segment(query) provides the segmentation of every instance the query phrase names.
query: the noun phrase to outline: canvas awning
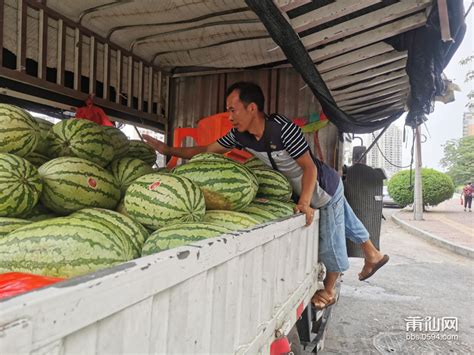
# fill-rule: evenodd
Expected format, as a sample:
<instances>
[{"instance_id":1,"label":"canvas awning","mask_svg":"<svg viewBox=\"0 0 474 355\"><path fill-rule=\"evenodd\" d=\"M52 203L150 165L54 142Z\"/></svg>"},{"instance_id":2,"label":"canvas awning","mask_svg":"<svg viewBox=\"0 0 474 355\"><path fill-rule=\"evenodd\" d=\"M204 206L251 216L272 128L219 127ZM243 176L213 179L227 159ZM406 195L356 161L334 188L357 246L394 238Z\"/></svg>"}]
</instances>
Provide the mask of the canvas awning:
<instances>
[{"instance_id":1,"label":"canvas awning","mask_svg":"<svg viewBox=\"0 0 474 355\"><path fill-rule=\"evenodd\" d=\"M47 0L46 6L153 65L173 73L191 73L195 71L228 70L289 66L293 65L300 73L322 105L326 114L342 131L351 132L372 131L396 118L408 108L414 112L414 122L429 111L434 98L443 88L441 73L462 39L465 30L462 0L312 0L264 0L159 0ZM4 29L4 48L16 51L17 0L5 0ZM28 41L26 57L37 61L37 40ZM284 21L286 34L271 29L269 25L277 17ZM82 73L88 73L87 37L83 44ZM72 70L74 66L74 53L65 53L65 69ZM442 42L440 33L447 30L456 42ZM66 28L66 42L74 41L74 30ZM54 67L57 61L54 55L48 55L48 67ZM98 48L96 66L102 65L101 48ZM438 6L448 11L444 16L439 17ZM51 41L48 46L53 54L57 42ZM108 80L113 83L116 73L112 72ZM97 70L97 80L102 80L102 74ZM67 51L73 51L74 46L66 46ZM28 36L34 39L37 34L31 32ZM273 10L263 11L266 4ZM125 76L121 84L127 85ZM35 31L33 26L29 26L29 31ZM27 13L32 18L38 15ZM292 58L291 53L300 53Z\"/></svg>"}]
</instances>

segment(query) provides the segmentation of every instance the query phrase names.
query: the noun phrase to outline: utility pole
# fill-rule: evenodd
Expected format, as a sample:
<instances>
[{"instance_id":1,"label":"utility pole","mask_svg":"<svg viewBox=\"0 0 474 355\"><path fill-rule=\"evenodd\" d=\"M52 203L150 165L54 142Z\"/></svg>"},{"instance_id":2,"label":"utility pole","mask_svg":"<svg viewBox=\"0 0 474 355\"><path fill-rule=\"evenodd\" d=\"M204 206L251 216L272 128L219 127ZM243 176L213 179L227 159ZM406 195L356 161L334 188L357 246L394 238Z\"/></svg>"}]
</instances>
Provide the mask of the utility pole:
<instances>
[{"instance_id":1,"label":"utility pole","mask_svg":"<svg viewBox=\"0 0 474 355\"><path fill-rule=\"evenodd\" d=\"M414 208L414 220L418 221L423 220L423 209L422 186L422 176L421 171L422 167L421 152L421 129L419 124L416 128L416 135L415 139L416 143L415 162L415 173L414 196L414 202L413 206Z\"/></svg>"}]
</instances>

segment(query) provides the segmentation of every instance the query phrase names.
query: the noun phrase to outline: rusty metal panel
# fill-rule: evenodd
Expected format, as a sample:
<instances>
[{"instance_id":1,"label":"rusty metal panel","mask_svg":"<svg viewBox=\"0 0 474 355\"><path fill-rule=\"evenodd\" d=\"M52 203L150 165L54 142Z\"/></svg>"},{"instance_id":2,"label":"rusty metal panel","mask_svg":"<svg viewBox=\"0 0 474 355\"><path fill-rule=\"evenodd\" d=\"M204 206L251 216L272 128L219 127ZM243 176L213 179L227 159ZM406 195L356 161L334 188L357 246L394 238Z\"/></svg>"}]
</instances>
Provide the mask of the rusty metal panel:
<instances>
[{"instance_id":1,"label":"rusty metal panel","mask_svg":"<svg viewBox=\"0 0 474 355\"><path fill-rule=\"evenodd\" d=\"M312 112L319 115L321 108L320 104L306 86L298 73L293 68L281 68L279 69L257 70L250 70L198 76L181 76L172 79L169 123L169 133L179 127L196 127L198 121L202 118L225 110L225 89L237 81L252 81L261 86L265 97L265 111L270 113L277 112L292 118L308 118ZM318 137L324 161L334 168L338 166L336 155L337 135L337 128L331 124L319 131ZM314 133L305 135L309 143L315 152ZM191 146L195 144L192 139L187 139L184 146ZM172 140L172 133L167 137Z\"/></svg>"},{"instance_id":2,"label":"rusty metal panel","mask_svg":"<svg viewBox=\"0 0 474 355\"><path fill-rule=\"evenodd\" d=\"M336 126L330 123L318 131L318 136L319 142L321 149L322 154L325 163L332 167L336 167L338 166L337 162L337 158L335 152L338 142L338 131Z\"/></svg>"},{"instance_id":3,"label":"rusty metal panel","mask_svg":"<svg viewBox=\"0 0 474 355\"><path fill-rule=\"evenodd\" d=\"M222 90L219 90L219 81L221 75L214 75L190 77L185 77L173 79L171 88L172 92L172 100L170 109L170 120L171 124L170 129L181 127L195 127L199 119L224 110L224 102Z\"/></svg>"},{"instance_id":4,"label":"rusty metal panel","mask_svg":"<svg viewBox=\"0 0 474 355\"><path fill-rule=\"evenodd\" d=\"M277 86L278 84L277 112L283 113L292 118L301 117L307 117L312 113L320 114L320 104L315 98L310 89L306 85L298 73L293 68L285 68L283 69L278 69L278 77Z\"/></svg>"},{"instance_id":5,"label":"rusty metal panel","mask_svg":"<svg viewBox=\"0 0 474 355\"><path fill-rule=\"evenodd\" d=\"M225 110L225 89L237 81L253 81L261 86L265 96L265 112L278 112L291 118L302 117L308 117L312 113L320 114L320 103L315 99L310 90L306 88L300 76L291 68L283 68L281 69L257 70L238 71L232 73L182 77L172 78L172 99L170 110L170 129L181 127L195 127L199 119Z\"/></svg>"},{"instance_id":6,"label":"rusty metal panel","mask_svg":"<svg viewBox=\"0 0 474 355\"><path fill-rule=\"evenodd\" d=\"M183 76L172 79L170 113L169 119L170 125L170 132L179 127L196 127L198 121L202 118L225 110L225 89L237 81L253 81L261 86L265 96L265 111L269 113L276 112L283 114L291 118L309 117L311 113L320 114L320 105L311 92L305 85L299 74L291 68L282 68L278 69L240 71L236 72L197 76ZM336 155L337 135L337 128L331 124L319 131L318 138L323 158L326 163L334 168L339 166ZM316 152L314 134L307 134L306 137L314 152ZM186 146L191 146L195 144L191 138L184 141ZM167 138L172 139L172 134Z\"/></svg>"}]
</instances>

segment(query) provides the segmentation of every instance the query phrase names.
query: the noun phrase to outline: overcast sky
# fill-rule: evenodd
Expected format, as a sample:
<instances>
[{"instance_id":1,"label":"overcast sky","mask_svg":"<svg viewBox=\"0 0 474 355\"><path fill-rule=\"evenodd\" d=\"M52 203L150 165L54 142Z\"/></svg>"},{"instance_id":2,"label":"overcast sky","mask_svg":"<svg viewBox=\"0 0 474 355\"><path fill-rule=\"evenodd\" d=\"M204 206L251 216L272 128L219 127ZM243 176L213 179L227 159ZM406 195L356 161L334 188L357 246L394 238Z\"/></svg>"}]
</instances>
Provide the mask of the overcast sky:
<instances>
[{"instance_id":1,"label":"overcast sky","mask_svg":"<svg viewBox=\"0 0 474 355\"><path fill-rule=\"evenodd\" d=\"M461 87L462 92L455 92L456 101L446 104L436 102L434 112L428 116L426 127L422 126L422 133L427 136L427 140L422 146L422 162L424 167L428 167L443 171L443 168L438 164L443 156L443 149L442 145L449 139L456 139L462 137L462 128L463 114L467 109L466 105L468 101L467 95L473 86L473 82L469 83L464 82L465 76L470 66L472 68L474 64L466 65L463 66L458 63L461 59L473 54L474 47L473 43L474 7L466 18L467 30L464 39L457 51L444 71L447 77ZM403 156L404 166L410 162L410 144L404 143ZM404 118L400 118L396 123L399 127L403 127L404 123ZM464 0L466 12L472 0ZM408 136L411 143L411 132Z\"/></svg>"}]
</instances>

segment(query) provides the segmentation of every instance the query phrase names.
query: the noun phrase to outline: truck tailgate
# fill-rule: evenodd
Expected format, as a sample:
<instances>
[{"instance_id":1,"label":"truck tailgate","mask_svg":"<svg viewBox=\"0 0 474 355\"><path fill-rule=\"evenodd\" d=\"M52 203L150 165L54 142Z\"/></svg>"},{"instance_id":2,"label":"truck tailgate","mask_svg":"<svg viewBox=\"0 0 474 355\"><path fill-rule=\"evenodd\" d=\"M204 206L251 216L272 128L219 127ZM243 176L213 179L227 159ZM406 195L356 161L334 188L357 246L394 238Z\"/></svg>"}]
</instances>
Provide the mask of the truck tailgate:
<instances>
[{"instance_id":1,"label":"truck tailgate","mask_svg":"<svg viewBox=\"0 0 474 355\"><path fill-rule=\"evenodd\" d=\"M51 354L90 353L267 353L276 333L286 334L292 326L318 286L318 213L314 223L306 228L304 216L299 215L258 226L248 230L225 235L145 257L105 270L66 281L35 291L0 301L0 354L37 352Z\"/></svg>"}]
</instances>

